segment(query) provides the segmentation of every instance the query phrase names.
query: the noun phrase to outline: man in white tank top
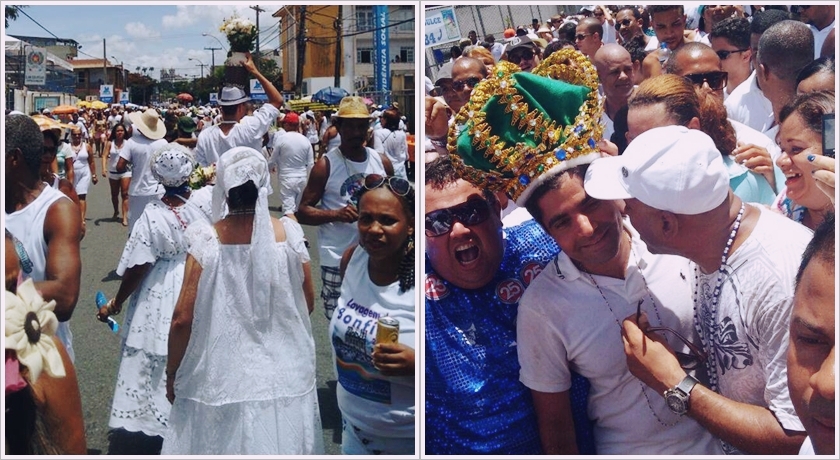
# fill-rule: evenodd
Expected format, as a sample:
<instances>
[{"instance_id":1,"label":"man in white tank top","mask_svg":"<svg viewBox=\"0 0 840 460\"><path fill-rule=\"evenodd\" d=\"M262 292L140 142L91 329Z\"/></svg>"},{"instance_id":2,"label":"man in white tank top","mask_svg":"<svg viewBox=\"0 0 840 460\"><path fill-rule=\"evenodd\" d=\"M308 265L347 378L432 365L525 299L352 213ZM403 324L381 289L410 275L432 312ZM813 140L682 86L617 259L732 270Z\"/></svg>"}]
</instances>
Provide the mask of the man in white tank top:
<instances>
[{"instance_id":1,"label":"man in white tank top","mask_svg":"<svg viewBox=\"0 0 840 460\"><path fill-rule=\"evenodd\" d=\"M371 173L393 175L393 168L389 160L364 144L371 120L368 110L362 99L356 96L348 96L341 100L335 123L341 137L341 143L338 148L326 153L315 164L310 174L295 216L301 224L318 226L318 242L322 280L322 297L327 318L331 317L340 293L341 279L339 272L339 263L345 249L358 241L358 232L354 224L358 218L358 211L352 199L356 191L363 186L365 176Z\"/></svg>"},{"instance_id":2,"label":"man in white tank top","mask_svg":"<svg viewBox=\"0 0 840 460\"><path fill-rule=\"evenodd\" d=\"M21 272L27 278L32 278L38 291L45 300L56 302L54 312L60 322L57 334L73 360L72 337L68 324L79 297L81 264L80 257L81 216L78 206L58 190L41 181L38 172L44 147L42 134L36 122L23 114L6 117L5 135L6 139L5 188L5 229L16 239L16 247L21 263Z\"/></svg>"}]
</instances>

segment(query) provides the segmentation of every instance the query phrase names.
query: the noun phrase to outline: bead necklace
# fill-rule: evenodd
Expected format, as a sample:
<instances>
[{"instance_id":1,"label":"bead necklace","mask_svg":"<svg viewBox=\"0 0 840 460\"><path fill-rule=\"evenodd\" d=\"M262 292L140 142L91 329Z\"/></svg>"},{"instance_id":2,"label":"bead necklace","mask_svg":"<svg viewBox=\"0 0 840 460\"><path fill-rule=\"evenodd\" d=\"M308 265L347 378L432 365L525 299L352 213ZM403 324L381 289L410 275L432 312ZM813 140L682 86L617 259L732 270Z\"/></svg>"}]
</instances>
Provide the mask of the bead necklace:
<instances>
[{"instance_id":1,"label":"bead necklace","mask_svg":"<svg viewBox=\"0 0 840 460\"><path fill-rule=\"evenodd\" d=\"M713 329L717 316L717 310L727 265L728 256L741 224L742 218L745 212L745 204L742 202L739 212L736 218L728 240L723 251L715 287L712 293L711 304L707 310L703 296L698 297L702 275L697 264L695 264L694 315L694 325L700 337L703 348L709 351L706 366L710 381L710 386L713 391L717 391L717 371L716 354L713 348L711 329ZM708 321L701 321L700 316L707 312ZM707 331L706 322L713 323L709 326L708 337ZM702 311L698 311L698 305L703 306Z\"/></svg>"},{"instance_id":2,"label":"bead necklace","mask_svg":"<svg viewBox=\"0 0 840 460\"><path fill-rule=\"evenodd\" d=\"M647 387L641 380L636 379L640 386L644 397L651 412L660 424L665 427L671 427L680 422L678 420L672 423L667 423L662 420L653 408L651 401L646 391ZM615 313L601 288L590 273L584 271L580 271L587 275L589 279L601 295L604 302L612 314L613 318L621 331L622 327L617 315ZM661 319L657 308L649 289L645 278L641 271L641 269L638 265L638 257L637 259L634 249L633 251L633 255L636 260L636 265L639 272L642 276L645 286L653 304L655 313L661 324ZM631 251L632 249L632 240L631 242Z\"/></svg>"}]
</instances>

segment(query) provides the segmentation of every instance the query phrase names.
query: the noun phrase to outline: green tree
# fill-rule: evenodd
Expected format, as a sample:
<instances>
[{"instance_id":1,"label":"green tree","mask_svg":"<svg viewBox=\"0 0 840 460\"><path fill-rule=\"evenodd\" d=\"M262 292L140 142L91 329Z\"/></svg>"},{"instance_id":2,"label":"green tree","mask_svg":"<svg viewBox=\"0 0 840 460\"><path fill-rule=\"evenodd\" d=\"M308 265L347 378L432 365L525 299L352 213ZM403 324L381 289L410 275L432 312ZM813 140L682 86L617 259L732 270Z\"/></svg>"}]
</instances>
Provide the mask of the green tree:
<instances>
[{"instance_id":1,"label":"green tree","mask_svg":"<svg viewBox=\"0 0 840 460\"><path fill-rule=\"evenodd\" d=\"M5 27L8 28L9 26L9 20L15 21L18 18L19 10L27 6L5 6Z\"/></svg>"}]
</instances>

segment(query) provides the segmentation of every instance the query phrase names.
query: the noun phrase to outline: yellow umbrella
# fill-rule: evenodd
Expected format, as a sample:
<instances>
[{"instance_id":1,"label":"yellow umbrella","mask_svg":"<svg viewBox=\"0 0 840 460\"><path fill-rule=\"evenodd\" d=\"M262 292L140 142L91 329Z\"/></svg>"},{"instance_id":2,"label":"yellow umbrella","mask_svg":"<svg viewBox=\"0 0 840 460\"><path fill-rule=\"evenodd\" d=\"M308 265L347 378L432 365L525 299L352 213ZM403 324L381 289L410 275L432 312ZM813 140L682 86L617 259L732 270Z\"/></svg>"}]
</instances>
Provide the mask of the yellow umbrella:
<instances>
[{"instance_id":1,"label":"yellow umbrella","mask_svg":"<svg viewBox=\"0 0 840 460\"><path fill-rule=\"evenodd\" d=\"M89 108L90 106L90 102L83 100L79 100L77 103L77 105L81 108Z\"/></svg>"},{"instance_id":2,"label":"yellow umbrella","mask_svg":"<svg viewBox=\"0 0 840 460\"><path fill-rule=\"evenodd\" d=\"M94 109L103 109L108 108L108 104L98 100L91 102L91 108Z\"/></svg>"}]
</instances>

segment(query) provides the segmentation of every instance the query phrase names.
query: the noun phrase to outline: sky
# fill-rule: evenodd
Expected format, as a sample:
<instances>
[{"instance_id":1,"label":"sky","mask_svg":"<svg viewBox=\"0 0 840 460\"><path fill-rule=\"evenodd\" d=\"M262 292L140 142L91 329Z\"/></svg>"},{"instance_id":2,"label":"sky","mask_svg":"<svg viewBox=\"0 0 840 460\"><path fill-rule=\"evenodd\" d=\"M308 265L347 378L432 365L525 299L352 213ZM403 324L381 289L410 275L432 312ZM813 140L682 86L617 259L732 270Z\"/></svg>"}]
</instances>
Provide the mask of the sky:
<instances>
[{"instance_id":1,"label":"sky","mask_svg":"<svg viewBox=\"0 0 840 460\"><path fill-rule=\"evenodd\" d=\"M200 63L204 64L204 76L208 75L213 61L211 51L203 48L225 48L215 51L215 66L222 66L229 46L224 34L218 31L223 21L234 14L256 21L256 11L249 8L259 2L233 2L215 3L207 1L202 4L177 4L140 4L128 5L124 2L77 4L31 4L25 7L16 20L10 22L5 35L17 35L73 39L82 44L78 59L103 58L103 39L108 60L116 64L123 63L126 69L133 71L138 67L155 67L153 78L160 79L159 69L174 69L178 75L198 77L201 71ZM264 52L278 46L278 21L270 15L283 6L277 5L262 5L259 19L261 48ZM203 32L218 38L202 36Z\"/></svg>"}]
</instances>

